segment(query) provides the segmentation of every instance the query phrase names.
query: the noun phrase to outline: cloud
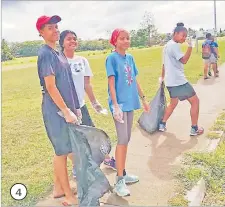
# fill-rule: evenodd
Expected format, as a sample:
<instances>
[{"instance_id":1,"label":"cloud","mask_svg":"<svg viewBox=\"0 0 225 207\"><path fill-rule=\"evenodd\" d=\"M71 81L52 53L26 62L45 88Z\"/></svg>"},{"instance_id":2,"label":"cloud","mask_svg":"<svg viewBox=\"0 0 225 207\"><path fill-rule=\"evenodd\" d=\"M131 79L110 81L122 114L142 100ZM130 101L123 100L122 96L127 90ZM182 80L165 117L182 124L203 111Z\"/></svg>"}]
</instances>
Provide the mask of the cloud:
<instances>
[{"instance_id":1,"label":"cloud","mask_svg":"<svg viewBox=\"0 0 225 207\"><path fill-rule=\"evenodd\" d=\"M156 26L160 32L171 32L178 21L183 21L186 27L190 27L196 29L203 27L209 29L214 27L213 8L213 1L24 1L2 1L2 31L3 37L10 41L16 41L35 40L40 39L35 26L37 18L42 15L52 15L59 14L62 18L62 22L59 23L60 30L69 29L74 30L80 38L85 39L104 38L108 38L107 31L111 31L117 27L122 27L128 30L134 29L138 29L145 11L150 11L154 16ZM218 28L222 27L225 30L225 16L224 14L225 2L221 1L217 3L217 22Z\"/></svg>"}]
</instances>

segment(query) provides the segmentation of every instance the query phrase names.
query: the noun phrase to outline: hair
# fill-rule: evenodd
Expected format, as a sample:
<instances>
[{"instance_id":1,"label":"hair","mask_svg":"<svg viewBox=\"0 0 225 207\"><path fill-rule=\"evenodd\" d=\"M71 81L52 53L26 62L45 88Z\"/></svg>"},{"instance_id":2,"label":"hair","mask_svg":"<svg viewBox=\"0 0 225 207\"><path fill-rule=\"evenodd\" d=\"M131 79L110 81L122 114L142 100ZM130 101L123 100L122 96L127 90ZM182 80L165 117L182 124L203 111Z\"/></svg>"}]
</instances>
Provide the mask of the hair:
<instances>
[{"instance_id":1,"label":"hair","mask_svg":"<svg viewBox=\"0 0 225 207\"><path fill-rule=\"evenodd\" d=\"M41 30L43 30L45 26L45 24L43 24L40 29ZM39 37L43 37L42 36L39 32Z\"/></svg>"},{"instance_id":2,"label":"hair","mask_svg":"<svg viewBox=\"0 0 225 207\"><path fill-rule=\"evenodd\" d=\"M59 44L63 52L64 48L63 45L65 37L67 36L67 34L71 33L72 34L76 37L77 37L76 33L70 30L66 30L62 32L61 31L59 42Z\"/></svg>"},{"instance_id":3,"label":"hair","mask_svg":"<svg viewBox=\"0 0 225 207\"><path fill-rule=\"evenodd\" d=\"M175 33L184 32L188 32L188 31L182 22L179 23L178 22L174 30L174 35Z\"/></svg>"},{"instance_id":4,"label":"hair","mask_svg":"<svg viewBox=\"0 0 225 207\"><path fill-rule=\"evenodd\" d=\"M212 37L211 33L207 33L206 36L207 40L208 39Z\"/></svg>"}]
</instances>

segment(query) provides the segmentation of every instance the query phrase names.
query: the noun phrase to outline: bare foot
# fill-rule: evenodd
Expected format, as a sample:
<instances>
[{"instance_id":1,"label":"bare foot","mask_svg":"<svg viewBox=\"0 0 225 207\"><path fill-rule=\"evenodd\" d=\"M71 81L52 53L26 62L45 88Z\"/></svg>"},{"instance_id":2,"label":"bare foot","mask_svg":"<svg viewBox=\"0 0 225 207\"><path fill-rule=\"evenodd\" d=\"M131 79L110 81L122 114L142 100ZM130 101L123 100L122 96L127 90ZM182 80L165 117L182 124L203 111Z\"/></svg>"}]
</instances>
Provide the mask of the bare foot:
<instances>
[{"instance_id":1,"label":"bare foot","mask_svg":"<svg viewBox=\"0 0 225 207\"><path fill-rule=\"evenodd\" d=\"M54 187L53 192L53 197L56 198L60 198L65 196L64 191L63 192L62 188L60 188Z\"/></svg>"},{"instance_id":2,"label":"bare foot","mask_svg":"<svg viewBox=\"0 0 225 207\"><path fill-rule=\"evenodd\" d=\"M68 206L77 205L78 203L78 201L76 197L74 196L70 197L66 197L63 202L63 204L62 202L63 206Z\"/></svg>"}]
</instances>

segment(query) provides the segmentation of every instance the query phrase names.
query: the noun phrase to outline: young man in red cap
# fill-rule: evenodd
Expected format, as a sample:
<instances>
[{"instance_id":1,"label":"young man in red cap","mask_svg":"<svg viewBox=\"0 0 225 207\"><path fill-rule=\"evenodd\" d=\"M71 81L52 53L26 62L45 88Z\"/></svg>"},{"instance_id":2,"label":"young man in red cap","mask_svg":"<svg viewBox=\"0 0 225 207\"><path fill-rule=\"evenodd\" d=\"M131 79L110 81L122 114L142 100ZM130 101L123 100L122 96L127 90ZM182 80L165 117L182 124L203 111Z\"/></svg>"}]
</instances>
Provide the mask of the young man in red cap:
<instances>
[{"instance_id":1,"label":"young man in red cap","mask_svg":"<svg viewBox=\"0 0 225 207\"><path fill-rule=\"evenodd\" d=\"M59 32L57 24L62 19L58 16L42 16L37 20L36 27L40 35L44 39L45 43L40 49L38 53L38 59L37 63L38 67L38 73L43 96L42 105L42 113L47 134L53 146L55 152L54 161L54 197L57 198L65 196L63 204L67 206L77 204L77 200L75 196L72 192L69 184L69 180L67 170L67 155L72 152L67 123L71 123L78 124L78 117L81 118L80 107L76 91L74 86L70 67L66 58L63 54L56 49L56 43L59 39ZM64 118L59 115L59 111L63 113Z\"/></svg>"}]
</instances>

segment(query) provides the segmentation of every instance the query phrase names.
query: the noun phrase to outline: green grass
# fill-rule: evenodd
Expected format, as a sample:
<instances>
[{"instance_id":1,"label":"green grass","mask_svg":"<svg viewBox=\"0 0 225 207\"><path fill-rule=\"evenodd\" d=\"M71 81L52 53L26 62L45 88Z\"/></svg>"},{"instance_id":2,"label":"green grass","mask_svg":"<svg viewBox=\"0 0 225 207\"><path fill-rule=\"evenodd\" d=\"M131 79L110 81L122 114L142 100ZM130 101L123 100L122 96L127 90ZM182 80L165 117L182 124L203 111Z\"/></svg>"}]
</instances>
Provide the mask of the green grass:
<instances>
[{"instance_id":1,"label":"green grass","mask_svg":"<svg viewBox=\"0 0 225 207\"><path fill-rule=\"evenodd\" d=\"M217 119L214 124L210 129L212 131L225 131L225 112L222 112Z\"/></svg>"},{"instance_id":2,"label":"green grass","mask_svg":"<svg viewBox=\"0 0 225 207\"><path fill-rule=\"evenodd\" d=\"M224 126L220 125L215 125L217 124L213 125L214 126L210 128L210 130L215 131L224 131L225 130L225 126L223 125Z\"/></svg>"},{"instance_id":3,"label":"green grass","mask_svg":"<svg viewBox=\"0 0 225 207\"><path fill-rule=\"evenodd\" d=\"M14 58L13 60L7 61L2 63L2 66L8 66L22 64L32 63L36 63L37 59L37 57L23 57L19 58Z\"/></svg>"},{"instance_id":4,"label":"green grass","mask_svg":"<svg viewBox=\"0 0 225 207\"><path fill-rule=\"evenodd\" d=\"M177 176L181 182L180 185L182 186L181 191L183 193L185 189L190 190L197 182L202 176L206 182L206 194L203 201L203 206L219 206L224 205L225 201L225 141L222 141L215 151L211 153L188 153L184 160L184 167L178 172ZM220 114L217 123L224 123L225 119L224 112ZM216 135L211 134L212 138L216 138Z\"/></svg>"},{"instance_id":5,"label":"green grass","mask_svg":"<svg viewBox=\"0 0 225 207\"><path fill-rule=\"evenodd\" d=\"M50 143L47 137L43 124L41 112L41 93L36 68L28 68L19 70L11 70L2 72L2 204L6 206L31 205L35 203L37 199L43 196L50 190L52 181L52 165L53 151ZM158 89L158 78L161 73L162 58L161 60L162 49L160 46L148 49L131 49L130 53L134 55L140 74L138 78L140 82L148 100L152 99ZM92 81L97 99L102 103L102 105L108 108L107 101L107 81L105 69L105 59L106 55L99 51L91 55L87 54L91 52L80 53L88 58L89 62L95 76ZM196 83L202 74L203 68L203 64L200 53L194 51L189 62L185 67L185 72L191 83ZM111 116L102 116L95 114L90 106L89 102L87 102L91 115L96 126L105 130L114 142L116 139L114 125ZM12 199L9 193L10 187L17 182L24 183L28 189L28 196L22 201L17 202ZM35 56L30 58L24 58L13 60L9 64L17 63L19 68L21 62L27 63L31 61L37 61ZM138 110L135 114L135 124L143 110ZM225 54L225 41L220 43L221 49Z\"/></svg>"},{"instance_id":6,"label":"green grass","mask_svg":"<svg viewBox=\"0 0 225 207\"><path fill-rule=\"evenodd\" d=\"M178 194L176 195L169 200L168 203L169 206L180 206L184 207L188 206L188 200L184 198L184 195L180 194Z\"/></svg>"},{"instance_id":7,"label":"green grass","mask_svg":"<svg viewBox=\"0 0 225 207\"><path fill-rule=\"evenodd\" d=\"M207 134L207 138L212 139L219 139L220 137L221 136L217 133L212 131Z\"/></svg>"}]
</instances>

